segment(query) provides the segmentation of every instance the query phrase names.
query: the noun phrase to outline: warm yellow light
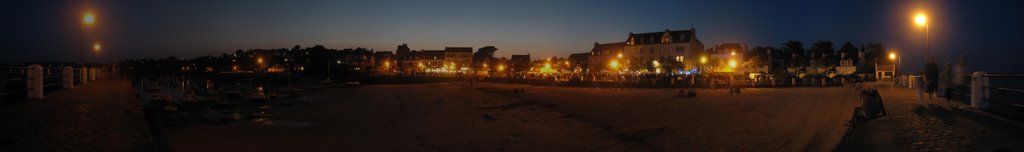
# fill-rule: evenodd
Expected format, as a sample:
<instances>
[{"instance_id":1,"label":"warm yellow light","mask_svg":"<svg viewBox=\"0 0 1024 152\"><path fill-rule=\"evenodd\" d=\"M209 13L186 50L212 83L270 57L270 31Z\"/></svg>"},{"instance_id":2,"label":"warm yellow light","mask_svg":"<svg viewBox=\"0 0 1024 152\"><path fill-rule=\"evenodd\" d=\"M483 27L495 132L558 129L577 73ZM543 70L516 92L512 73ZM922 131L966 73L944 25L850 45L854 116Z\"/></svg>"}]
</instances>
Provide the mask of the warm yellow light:
<instances>
[{"instance_id":1,"label":"warm yellow light","mask_svg":"<svg viewBox=\"0 0 1024 152\"><path fill-rule=\"evenodd\" d=\"M425 67L425 66L422 62L418 62L418 67L422 67L421 68Z\"/></svg>"},{"instance_id":2,"label":"warm yellow light","mask_svg":"<svg viewBox=\"0 0 1024 152\"><path fill-rule=\"evenodd\" d=\"M551 64L550 63L546 63L544 67L545 68L551 68Z\"/></svg>"},{"instance_id":3,"label":"warm yellow light","mask_svg":"<svg viewBox=\"0 0 1024 152\"><path fill-rule=\"evenodd\" d=\"M707 62L707 58L705 57L701 57L700 59L700 63L704 64L705 63Z\"/></svg>"},{"instance_id":4,"label":"warm yellow light","mask_svg":"<svg viewBox=\"0 0 1024 152\"><path fill-rule=\"evenodd\" d=\"M497 70L499 71L503 71L505 68L505 66L503 65L498 65Z\"/></svg>"},{"instance_id":5,"label":"warm yellow light","mask_svg":"<svg viewBox=\"0 0 1024 152\"><path fill-rule=\"evenodd\" d=\"M611 68L618 68L620 66L617 60L614 60L610 62L609 65Z\"/></svg>"},{"instance_id":6,"label":"warm yellow light","mask_svg":"<svg viewBox=\"0 0 1024 152\"><path fill-rule=\"evenodd\" d=\"M917 16L916 14L915 20L914 18L916 24L920 26L926 26L927 24L927 18L926 16L922 14L918 14Z\"/></svg>"},{"instance_id":7,"label":"warm yellow light","mask_svg":"<svg viewBox=\"0 0 1024 152\"><path fill-rule=\"evenodd\" d=\"M656 60L654 60L653 62L652 60L652 65L655 67L660 67L660 63Z\"/></svg>"},{"instance_id":8,"label":"warm yellow light","mask_svg":"<svg viewBox=\"0 0 1024 152\"><path fill-rule=\"evenodd\" d=\"M734 60L729 60L729 63L728 63L730 67L734 68L737 67L737 62Z\"/></svg>"},{"instance_id":9,"label":"warm yellow light","mask_svg":"<svg viewBox=\"0 0 1024 152\"><path fill-rule=\"evenodd\" d=\"M623 54L622 53L618 53L617 56L617 58L622 58L623 56Z\"/></svg>"},{"instance_id":10,"label":"warm yellow light","mask_svg":"<svg viewBox=\"0 0 1024 152\"><path fill-rule=\"evenodd\" d=\"M895 53L891 53L890 52L889 57L891 60L895 60L897 56L896 55Z\"/></svg>"},{"instance_id":11,"label":"warm yellow light","mask_svg":"<svg viewBox=\"0 0 1024 152\"><path fill-rule=\"evenodd\" d=\"M83 18L84 23L87 24L91 24L95 21L95 17L90 13L86 13Z\"/></svg>"},{"instance_id":12,"label":"warm yellow light","mask_svg":"<svg viewBox=\"0 0 1024 152\"><path fill-rule=\"evenodd\" d=\"M258 63L262 64L263 63L263 59L262 58L258 58L257 61Z\"/></svg>"},{"instance_id":13,"label":"warm yellow light","mask_svg":"<svg viewBox=\"0 0 1024 152\"><path fill-rule=\"evenodd\" d=\"M733 56L737 54L735 52L731 52L730 55L734 55Z\"/></svg>"},{"instance_id":14,"label":"warm yellow light","mask_svg":"<svg viewBox=\"0 0 1024 152\"><path fill-rule=\"evenodd\" d=\"M570 62L569 61L565 61L564 64L568 66L569 64L570 66Z\"/></svg>"},{"instance_id":15,"label":"warm yellow light","mask_svg":"<svg viewBox=\"0 0 1024 152\"><path fill-rule=\"evenodd\" d=\"M101 45L97 43L98 44L94 44L93 46L93 50L97 52L98 52L100 51L102 47Z\"/></svg>"}]
</instances>

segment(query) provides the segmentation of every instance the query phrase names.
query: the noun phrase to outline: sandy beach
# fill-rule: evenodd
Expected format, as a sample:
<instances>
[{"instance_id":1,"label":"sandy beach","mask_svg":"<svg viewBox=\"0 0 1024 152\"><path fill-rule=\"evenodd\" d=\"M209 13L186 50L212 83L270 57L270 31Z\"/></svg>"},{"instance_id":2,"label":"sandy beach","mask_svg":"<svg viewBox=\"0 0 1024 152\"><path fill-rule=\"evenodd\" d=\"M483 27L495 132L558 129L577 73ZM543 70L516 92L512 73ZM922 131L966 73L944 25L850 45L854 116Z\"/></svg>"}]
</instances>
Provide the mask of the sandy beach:
<instances>
[{"instance_id":1,"label":"sandy beach","mask_svg":"<svg viewBox=\"0 0 1024 152\"><path fill-rule=\"evenodd\" d=\"M174 151L460 151L831 151L841 138L852 109L860 103L855 90L844 87L760 88L743 89L740 95L729 94L725 89L696 89L698 96L693 98L676 97L678 89L632 89L553 87L495 83L479 83L471 87L466 83L435 83L429 84L378 85L345 88L327 89L309 96L316 101L303 105L279 109L281 114L271 120L235 123L227 125L201 125L164 128L167 140ZM525 93L513 93L512 89L526 89Z\"/></svg>"}]
</instances>

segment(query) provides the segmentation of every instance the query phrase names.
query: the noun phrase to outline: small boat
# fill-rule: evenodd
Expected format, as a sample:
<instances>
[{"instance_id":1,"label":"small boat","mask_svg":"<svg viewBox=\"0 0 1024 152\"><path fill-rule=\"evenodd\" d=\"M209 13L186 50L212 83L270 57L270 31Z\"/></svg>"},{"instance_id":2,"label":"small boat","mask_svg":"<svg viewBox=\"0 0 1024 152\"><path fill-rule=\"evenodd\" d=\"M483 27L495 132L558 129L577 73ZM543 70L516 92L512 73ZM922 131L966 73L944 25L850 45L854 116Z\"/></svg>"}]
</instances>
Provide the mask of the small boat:
<instances>
[{"instance_id":1,"label":"small boat","mask_svg":"<svg viewBox=\"0 0 1024 152\"><path fill-rule=\"evenodd\" d=\"M172 96L164 94L156 94L151 96L150 102L157 103L170 103Z\"/></svg>"},{"instance_id":2,"label":"small boat","mask_svg":"<svg viewBox=\"0 0 1024 152\"><path fill-rule=\"evenodd\" d=\"M187 104L194 104L198 102L197 97L194 92L190 91L187 91L182 97L181 102Z\"/></svg>"},{"instance_id":3,"label":"small boat","mask_svg":"<svg viewBox=\"0 0 1024 152\"><path fill-rule=\"evenodd\" d=\"M267 95L261 92L252 92L254 93L250 93L249 97L250 101L268 101L268 99Z\"/></svg>"},{"instance_id":4,"label":"small boat","mask_svg":"<svg viewBox=\"0 0 1024 152\"><path fill-rule=\"evenodd\" d=\"M230 89L232 90L228 90L224 91L225 96L229 98L238 98L242 96L241 93L241 91L237 89Z\"/></svg>"},{"instance_id":5,"label":"small boat","mask_svg":"<svg viewBox=\"0 0 1024 152\"><path fill-rule=\"evenodd\" d=\"M145 92L152 94L160 92L161 89L159 87L155 86L151 87L146 88Z\"/></svg>"}]
</instances>

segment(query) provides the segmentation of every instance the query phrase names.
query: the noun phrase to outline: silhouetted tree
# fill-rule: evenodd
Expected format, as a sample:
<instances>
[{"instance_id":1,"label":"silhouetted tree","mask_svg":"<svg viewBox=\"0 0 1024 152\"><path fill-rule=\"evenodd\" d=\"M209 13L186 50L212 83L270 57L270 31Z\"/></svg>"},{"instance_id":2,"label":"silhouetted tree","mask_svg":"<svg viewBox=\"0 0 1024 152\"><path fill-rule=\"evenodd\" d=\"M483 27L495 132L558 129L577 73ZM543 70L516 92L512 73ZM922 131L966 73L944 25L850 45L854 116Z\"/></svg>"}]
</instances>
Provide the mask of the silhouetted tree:
<instances>
[{"instance_id":1,"label":"silhouetted tree","mask_svg":"<svg viewBox=\"0 0 1024 152\"><path fill-rule=\"evenodd\" d=\"M854 62L859 62L859 60L861 59L857 58L858 52L858 48L857 48L850 42L845 42L841 47L838 54L836 55L840 57L840 59L846 58L850 58L854 59ZM842 54L845 54L845 57L843 57L844 55Z\"/></svg>"},{"instance_id":2,"label":"silhouetted tree","mask_svg":"<svg viewBox=\"0 0 1024 152\"><path fill-rule=\"evenodd\" d=\"M787 66L794 67L802 66L806 65L806 58L804 57L805 51L803 47L803 43L799 41L791 40L784 43L783 42L784 49L783 47L783 51L786 57Z\"/></svg>"},{"instance_id":3,"label":"silhouetted tree","mask_svg":"<svg viewBox=\"0 0 1024 152\"><path fill-rule=\"evenodd\" d=\"M810 50L811 54L810 59L818 61L823 65L826 66L830 66L835 65L834 54L835 51L833 47L833 43L829 41L819 41L815 43L814 43Z\"/></svg>"}]
</instances>

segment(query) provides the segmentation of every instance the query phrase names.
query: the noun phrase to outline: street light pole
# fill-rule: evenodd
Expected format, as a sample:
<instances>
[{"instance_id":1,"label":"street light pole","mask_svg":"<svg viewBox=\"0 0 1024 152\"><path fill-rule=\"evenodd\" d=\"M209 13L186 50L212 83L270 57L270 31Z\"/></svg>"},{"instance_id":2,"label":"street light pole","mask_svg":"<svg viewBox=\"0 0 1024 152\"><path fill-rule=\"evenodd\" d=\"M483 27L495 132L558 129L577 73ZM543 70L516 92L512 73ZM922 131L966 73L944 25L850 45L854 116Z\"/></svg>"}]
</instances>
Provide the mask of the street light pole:
<instances>
[{"instance_id":1,"label":"street light pole","mask_svg":"<svg viewBox=\"0 0 1024 152\"><path fill-rule=\"evenodd\" d=\"M934 59L932 57L930 54L930 44L929 40L930 30L930 24L925 24L926 34L926 41L925 39L926 45L926 53L927 59L925 59L929 62L932 62L930 61Z\"/></svg>"},{"instance_id":2,"label":"street light pole","mask_svg":"<svg viewBox=\"0 0 1024 152\"><path fill-rule=\"evenodd\" d=\"M84 66L84 34L85 22L83 22L81 23L80 34L80 66Z\"/></svg>"}]
</instances>

